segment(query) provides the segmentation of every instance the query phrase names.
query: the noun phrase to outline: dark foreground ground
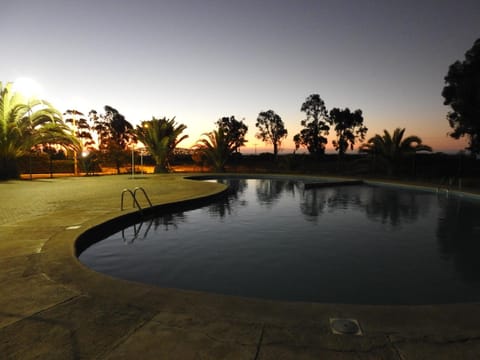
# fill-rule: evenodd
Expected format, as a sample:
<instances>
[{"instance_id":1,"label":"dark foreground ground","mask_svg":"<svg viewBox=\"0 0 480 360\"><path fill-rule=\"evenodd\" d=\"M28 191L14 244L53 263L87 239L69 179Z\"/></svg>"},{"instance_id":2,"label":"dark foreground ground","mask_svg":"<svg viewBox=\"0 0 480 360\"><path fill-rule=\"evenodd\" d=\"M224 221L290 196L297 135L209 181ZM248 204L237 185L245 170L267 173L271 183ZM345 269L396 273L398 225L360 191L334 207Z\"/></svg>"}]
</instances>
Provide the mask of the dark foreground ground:
<instances>
[{"instance_id":1,"label":"dark foreground ground","mask_svg":"<svg viewBox=\"0 0 480 360\"><path fill-rule=\"evenodd\" d=\"M74 240L88 228L123 214L119 209L121 189L143 186L155 204L165 203L211 195L223 190L220 184L185 181L181 175L144 176L133 180L128 176L113 176L45 179L0 182L0 359L302 359L480 359L480 304L421 306L366 306L277 302L239 298L197 292L158 288L111 278L88 269L78 262L74 254ZM337 335L332 332L330 321L336 318L354 318L360 323L361 335Z\"/></svg>"}]
</instances>

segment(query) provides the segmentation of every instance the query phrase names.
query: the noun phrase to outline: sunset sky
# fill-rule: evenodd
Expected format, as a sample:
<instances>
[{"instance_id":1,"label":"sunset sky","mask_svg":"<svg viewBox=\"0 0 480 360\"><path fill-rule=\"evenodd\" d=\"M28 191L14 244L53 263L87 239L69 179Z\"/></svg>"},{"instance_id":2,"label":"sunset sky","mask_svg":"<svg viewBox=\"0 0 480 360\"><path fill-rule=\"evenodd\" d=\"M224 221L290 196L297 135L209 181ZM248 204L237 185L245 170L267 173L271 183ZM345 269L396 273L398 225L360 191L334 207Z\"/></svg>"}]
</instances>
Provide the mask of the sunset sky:
<instances>
[{"instance_id":1,"label":"sunset sky","mask_svg":"<svg viewBox=\"0 0 480 360\"><path fill-rule=\"evenodd\" d=\"M159 1L151 0L14 0L0 4L0 28L2 36L2 57L0 69L0 81L6 82L27 77L40 84L39 94L62 111L73 107L87 114L91 108L103 113L104 104L116 108L133 124L156 117L176 117L177 122L187 125L188 140L180 144L184 147L191 146L204 132L212 131L218 118L232 115L249 125L248 137L250 150L256 145L258 151L272 151L272 147L255 138L255 121L259 112L272 109L283 118L289 133L281 153L292 152L292 137L301 129L300 122L305 117L300 108L307 95L319 93L329 109L336 107L363 110L368 138L386 129L407 127L406 135L417 134L436 151L457 151L465 147L465 142L452 140L446 135L450 130L446 117L449 108L443 105L441 93L449 65L464 58L464 54L480 36L480 0L356 0L278 1L264 0Z\"/></svg>"}]
</instances>

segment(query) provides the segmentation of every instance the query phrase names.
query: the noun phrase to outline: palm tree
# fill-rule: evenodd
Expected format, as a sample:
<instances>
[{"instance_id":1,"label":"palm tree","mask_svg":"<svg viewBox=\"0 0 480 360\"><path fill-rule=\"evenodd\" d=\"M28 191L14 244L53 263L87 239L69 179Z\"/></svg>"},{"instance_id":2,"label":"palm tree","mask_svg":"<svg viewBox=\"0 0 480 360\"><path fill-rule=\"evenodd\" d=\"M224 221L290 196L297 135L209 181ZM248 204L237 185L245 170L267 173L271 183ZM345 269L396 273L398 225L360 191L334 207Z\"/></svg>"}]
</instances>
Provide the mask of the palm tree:
<instances>
[{"instance_id":1,"label":"palm tree","mask_svg":"<svg viewBox=\"0 0 480 360\"><path fill-rule=\"evenodd\" d=\"M230 139L221 128L219 128L209 133L202 134L207 138L200 139L194 147L195 152L205 159L213 167L215 172L224 172L226 163L231 154L235 151L235 142Z\"/></svg>"},{"instance_id":2,"label":"palm tree","mask_svg":"<svg viewBox=\"0 0 480 360\"><path fill-rule=\"evenodd\" d=\"M10 179L19 177L19 172L17 162L18 158L27 154L36 146L42 144L58 144L68 148L79 149L80 145L77 139L70 133L69 129L63 121L61 113L57 110L49 103L45 101L36 99L25 100L20 93L11 91L12 83L7 83L4 88L0 81L0 179Z\"/></svg>"},{"instance_id":3,"label":"palm tree","mask_svg":"<svg viewBox=\"0 0 480 360\"><path fill-rule=\"evenodd\" d=\"M385 129L383 135L376 134L375 136L369 139L367 143L362 145L360 149L360 152L368 153L377 158L377 157L385 162L388 174L391 175L395 172L401 160L407 157L415 154L420 151L427 151L431 153L432 149L429 145L422 144L422 140L420 137L413 135L403 138L406 129L396 128L392 135Z\"/></svg>"},{"instance_id":4,"label":"palm tree","mask_svg":"<svg viewBox=\"0 0 480 360\"><path fill-rule=\"evenodd\" d=\"M164 173L170 171L170 160L177 145L182 141L188 137L188 135L184 135L180 137L181 133L187 128L186 125L181 124L177 125L174 118L170 119L157 119L154 117L149 121L144 121L136 128L135 133L139 141L140 141L145 145L156 162L155 173Z\"/></svg>"}]
</instances>

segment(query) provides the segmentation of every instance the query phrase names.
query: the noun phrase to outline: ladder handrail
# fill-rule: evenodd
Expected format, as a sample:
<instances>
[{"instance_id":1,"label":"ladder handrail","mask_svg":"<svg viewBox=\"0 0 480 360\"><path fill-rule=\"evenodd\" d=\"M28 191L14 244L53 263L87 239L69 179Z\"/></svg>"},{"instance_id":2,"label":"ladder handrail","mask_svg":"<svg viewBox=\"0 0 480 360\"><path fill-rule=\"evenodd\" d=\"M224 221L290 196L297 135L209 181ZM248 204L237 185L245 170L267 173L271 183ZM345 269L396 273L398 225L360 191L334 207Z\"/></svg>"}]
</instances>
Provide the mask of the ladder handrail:
<instances>
[{"instance_id":1,"label":"ladder handrail","mask_svg":"<svg viewBox=\"0 0 480 360\"><path fill-rule=\"evenodd\" d=\"M147 194L143 187L135 187L133 193L134 198L136 201L136 193L139 189L141 191L149 204L150 207L152 207L152 203L151 203L150 199ZM138 200L137 203L138 205Z\"/></svg>"},{"instance_id":2,"label":"ladder handrail","mask_svg":"<svg viewBox=\"0 0 480 360\"><path fill-rule=\"evenodd\" d=\"M133 192L129 189L126 189L126 188L122 190L121 197L121 211L125 210L124 209L124 205L123 207L124 201L124 194L128 192L132 197L134 203L133 207L137 206L139 210L143 210L142 209L135 196Z\"/></svg>"},{"instance_id":3,"label":"ladder handrail","mask_svg":"<svg viewBox=\"0 0 480 360\"><path fill-rule=\"evenodd\" d=\"M124 195L125 193L129 193L132 197L133 201L133 205L134 209L136 207L141 211L143 210L141 206L138 201L136 192L140 190L142 191L150 207L152 207L153 206L145 190L141 187L136 187L133 192L132 190L126 188L122 190L121 197L121 211L125 210L124 209Z\"/></svg>"}]
</instances>

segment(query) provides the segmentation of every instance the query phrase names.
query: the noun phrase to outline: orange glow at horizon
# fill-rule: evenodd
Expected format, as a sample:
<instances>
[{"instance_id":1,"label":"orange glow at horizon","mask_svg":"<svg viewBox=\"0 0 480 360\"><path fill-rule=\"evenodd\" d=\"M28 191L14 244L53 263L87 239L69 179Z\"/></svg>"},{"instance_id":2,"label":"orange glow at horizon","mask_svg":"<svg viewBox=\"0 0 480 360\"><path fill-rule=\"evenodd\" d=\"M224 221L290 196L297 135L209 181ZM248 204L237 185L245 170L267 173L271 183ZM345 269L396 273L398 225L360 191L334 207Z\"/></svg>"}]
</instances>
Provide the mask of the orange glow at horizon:
<instances>
[{"instance_id":1,"label":"orange glow at horizon","mask_svg":"<svg viewBox=\"0 0 480 360\"><path fill-rule=\"evenodd\" d=\"M428 145L433 149L432 153L440 152L455 153L465 150L468 145L468 139L464 138L456 139L452 138L446 134L444 136L434 135L426 136L419 133L409 132L407 127L405 136L415 135L421 138L423 144ZM246 145L239 150L245 153L273 153L273 144L265 143L251 135L247 134L247 141ZM284 154L293 153L295 146L292 135L283 141L279 150L279 154ZM328 137L328 143L326 147L326 153L334 153L337 151L333 148L332 141L336 138L331 133ZM358 153L358 149L362 142L357 141L353 150L347 150L347 154L354 154ZM364 143L377 134L382 134L383 130L376 132L370 132L363 143ZM308 152L306 148L300 147L297 151L297 153L304 153ZM386 130L393 132L394 128Z\"/></svg>"}]
</instances>

